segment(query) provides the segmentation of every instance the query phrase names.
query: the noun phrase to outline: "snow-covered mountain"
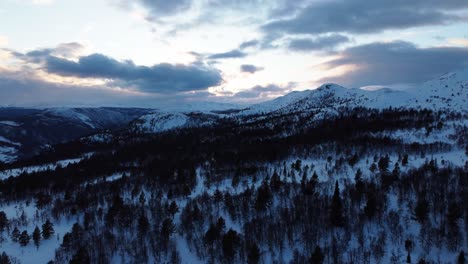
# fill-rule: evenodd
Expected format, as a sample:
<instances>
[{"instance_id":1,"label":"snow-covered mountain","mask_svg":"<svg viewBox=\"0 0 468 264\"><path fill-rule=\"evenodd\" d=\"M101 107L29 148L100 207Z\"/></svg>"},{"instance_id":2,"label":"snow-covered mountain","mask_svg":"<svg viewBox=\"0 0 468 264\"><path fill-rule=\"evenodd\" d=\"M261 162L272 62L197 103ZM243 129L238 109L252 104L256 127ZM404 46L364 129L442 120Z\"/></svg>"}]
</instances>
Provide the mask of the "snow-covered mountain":
<instances>
[{"instance_id":1,"label":"snow-covered mountain","mask_svg":"<svg viewBox=\"0 0 468 264\"><path fill-rule=\"evenodd\" d=\"M251 106L240 114L244 115L249 115L273 113L287 113L316 110L327 110L331 111L343 108L363 107L368 108L382 109L390 107L399 108L408 108L440 110L447 109L453 111L460 111L464 112L468 111L468 70L445 74L438 78L426 82L416 87L405 90L394 90L387 88L372 91L356 88L346 88L336 84L325 84L314 90L309 90L291 93L273 100Z\"/></svg>"},{"instance_id":2,"label":"snow-covered mountain","mask_svg":"<svg viewBox=\"0 0 468 264\"><path fill-rule=\"evenodd\" d=\"M127 130L132 133L156 133L184 127L197 127L215 124L224 118L236 119L242 122L250 123L272 118L296 114L314 117L307 122L339 115L344 111L358 107L375 109L396 108L407 108L440 110L452 112L468 112L468 69L461 71L448 73L415 87L404 90L394 90L387 88L372 91L356 88L348 88L335 84L325 84L314 90L296 91L270 101L259 103L243 109L239 106L220 103L201 103L177 106L161 110L121 108L68 108L32 109L0 108L0 136L5 140L0 140L0 161L11 161L27 152L33 153L45 146L74 139L92 134L98 133L83 140L91 142L102 141L102 130L120 127L130 124ZM106 134L105 140L112 138L112 134ZM238 107L236 111L226 111ZM34 138L36 142L29 142Z\"/></svg>"},{"instance_id":3,"label":"snow-covered mountain","mask_svg":"<svg viewBox=\"0 0 468 264\"><path fill-rule=\"evenodd\" d=\"M0 108L0 162L10 162L25 156L30 156L51 145L76 139L80 137L99 132L108 129L113 129L125 126L133 120L143 115L152 111L147 109L129 108L59 108L37 109L13 108Z\"/></svg>"},{"instance_id":4,"label":"snow-covered mountain","mask_svg":"<svg viewBox=\"0 0 468 264\"><path fill-rule=\"evenodd\" d=\"M132 124L132 130L147 133L160 132L177 128L199 126L213 124L219 118L239 118L245 121L254 121L268 117L300 113L314 113L317 118L324 118L338 114L346 109L359 107L375 109L396 108L407 108L441 110L468 112L468 68L467 70L445 74L435 79L426 82L416 87L403 90L396 90L385 88L371 91L358 88L348 88L335 84L325 84L313 90L295 91L279 98L253 105L245 109L228 113L210 112L205 108L194 117L193 113L188 113L187 111L157 112L143 116Z\"/></svg>"},{"instance_id":5,"label":"snow-covered mountain","mask_svg":"<svg viewBox=\"0 0 468 264\"><path fill-rule=\"evenodd\" d=\"M215 123L219 117L217 114L213 113L192 112L188 113L178 112L164 112L158 111L153 113L145 115L137 119L133 122L130 129L135 132L144 133L155 133L169 130L177 128L188 127L192 127L208 125Z\"/></svg>"}]
</instances>

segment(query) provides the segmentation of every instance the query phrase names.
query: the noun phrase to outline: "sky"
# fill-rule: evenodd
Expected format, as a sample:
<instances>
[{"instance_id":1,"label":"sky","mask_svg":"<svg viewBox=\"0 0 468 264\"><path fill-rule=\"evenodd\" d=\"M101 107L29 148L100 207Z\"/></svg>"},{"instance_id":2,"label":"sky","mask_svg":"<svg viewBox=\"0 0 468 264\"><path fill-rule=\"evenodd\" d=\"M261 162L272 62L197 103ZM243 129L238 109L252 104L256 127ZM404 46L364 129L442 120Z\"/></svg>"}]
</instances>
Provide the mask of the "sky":
<instances>
[{"instance_id":1,"label":"sky","mask_svg":"<svg viewBox=\"0 0 468 264\"><path fill-rule=\"evenodd\" d=\"M268 100L296 90L314 89L324 83L335 83L348 87L411 87L450 71L457 71L468 67L468 0L294 0L74 0L1 0L0 5L0 106L24 106L37 107L60 106L125 106L158 107L209 102L247 104Z\"/></svg>"}]
</instances>

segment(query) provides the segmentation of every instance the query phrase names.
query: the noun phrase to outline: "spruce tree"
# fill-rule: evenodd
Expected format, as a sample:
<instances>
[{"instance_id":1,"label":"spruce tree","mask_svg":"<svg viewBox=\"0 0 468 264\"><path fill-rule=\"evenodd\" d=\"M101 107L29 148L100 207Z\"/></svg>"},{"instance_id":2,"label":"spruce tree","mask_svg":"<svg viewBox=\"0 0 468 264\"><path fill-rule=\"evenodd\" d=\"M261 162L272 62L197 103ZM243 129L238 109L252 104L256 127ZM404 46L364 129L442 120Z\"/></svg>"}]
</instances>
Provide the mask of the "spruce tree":
<instances>
[{"instance_id":1,"label":"spruce tree","mask_svg":"<svg viewBox=\"0 0 468 264\"><path fill-rule=\"evenodd\" d=\"M231 229L223 236L222 241L222 246L223 254L227 260L231 260L235 257L237 249L240 243L240 238L237 232Z\"/></svg>"},{"instance_id":2,"label":"spruce tree","mask_svg":"<svg viewBox=\"0 0 468 264\"><path fill-rule=\"evenodd\" d=\"M335 189L330 208L330 222L333 226L337 227L341 227L345 225L345 220L343 212L343 206L342 201L340 195L340 191L339 186L337 180L335 184Z\"/></svg>"},{"instance_id":3,"label":"spruce tree","mask_svg":"<svg viewBox=\"0 0 468 264\"><path fill-rule=\"evenodd\" d=\"M463 250L459 253L457 260L457 264L464 264L466 263L465 254Z\"/></svg>"},{"instance_id":4,"label":"spruce tree","mask_svg":"<svg viewBox=\"0 0 468 264\"><path fill-rule=\"evenodd\" d=\"M24 230L19 237L18 241L22 247L27 246L31 238L26 230Z\"/></svg>"},{"instance_id":5,"label":"spruce tree","mask_svg":"<svg viewBox=\"0 0 468 264\"><path fill-rule=\"evenodd\" d=\"M33 237L34 244L35 244L38 249L39 247L41 237L41 233L39 228L37 227L39 226L36 226L33 232L32 239Z\"/></svg>"},{"instance_id":6,"label":"spruce tree","mask_svg":"<svg viewBox=\"0 0 468 264\"><path fill-rule=\"evenodd\" d=\"M255 243L250 247L247 258L247 263L250 264L258 264L261 256L260 250L256 243Z\"/></svg>"},{"instance_id":7,"label":"spruce tree","mask_svg":"<svg viewBox=\"0 0 468 264\"><path fill-rule=\"evenodd\" d=\"M70 261L69 264L87 264L91 263L91 259L87 250L83 247L81 247L73 257Z\"/></svg>"},{"instance_id":8,"label":"spruce tree","mask_svg":"<svg viewBox=\"0 0 468 264\"><path fill-rule=\"evenodd\" d=\"M42 226L42 235L44 239L49 239L55 232L53 225L48 218L45 223Z\"/></svg>"},{"instance_id":9,"label":"spruce tree","mask_svg":"<svg viewBox=\"0 0 468 264\"><path fill-rule=\"evenodd\" d=\"M322 264L324 261L324 254L322 252L321 248L318 246L317 245L312 255L311 256L310 260L310 264Z\"/></svg>"},{"instance_id":10,"label":"spruce tree","mask_svg":"<svg viewBox=\"0 0 468 264\"><path fill-rule=\"evenodd\" d=\"M0 211L0 233L3 232L6 227L7 227L8 223L9 222L5 212L4 211Z\"/></svg>"},{"instance_id":11,"label":"spruce tree","mask_svg":"<svg viewBox=\"0 0 468 264\"><path fill-rule=\"evenodd\" d=\"M18 242L20 236L20 232L18 228L16 227L15 227L12 232L11 237L12 241L14 242Z\"/></svg>"},{"instance_id":12,"label":"spruce tree","mask_svg":"<svg viewBox=\"0 0 468 264\"><path fill-rule=\"evenodd\" d=\"M416 220L421 224L425 222L428 217L429 211L429 205L427 201L424 196L424 194L420 194L414 211L415 220Z\"/></svg>"},{"instance_id":13,"label":"spruce tree","mask_svg":"<svg viewBox=\"0 0 468 264\"><path fill-rule=\"evenodd\" d=\"M0 256L0 264L11 264L11 262L10 257L5 253L7 252L3 252Z\"/></svg>"}]
</instances>

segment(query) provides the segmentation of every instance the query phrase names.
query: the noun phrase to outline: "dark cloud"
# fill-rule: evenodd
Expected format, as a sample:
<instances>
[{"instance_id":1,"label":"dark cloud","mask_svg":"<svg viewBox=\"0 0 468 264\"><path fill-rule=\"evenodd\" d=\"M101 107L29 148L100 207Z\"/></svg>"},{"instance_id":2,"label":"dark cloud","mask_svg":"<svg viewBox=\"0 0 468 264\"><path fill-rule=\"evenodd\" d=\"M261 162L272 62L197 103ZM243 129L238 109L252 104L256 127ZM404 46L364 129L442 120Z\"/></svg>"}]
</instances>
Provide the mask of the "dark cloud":
<instances>
[{"instance_id":1,"label":"dark cloud","mask_svg":"<svg viewBox=\"0 0 468 264\"><path fill-rule=\"evenodd\" d=\"M0 70L0 106L42 107L65 106L91 106L89 107L104 106L141 107L158 108L183 107L184 105L218 99L215 95L205 90L189 92L185 92L166 94L143 93L117 89L103 85L91 86L69 85L56 83L52 83L42 79L35 75L35 71L27 68L19 72Z\"/></svg>"},{"instance_id":2,"label":"dark cloud","mask_svg":"<svg viewBox=\"0 0 468 264\"><path fill-rule=\"evenodd\" d=\"M211 21L213 22L218 19L212 19L215 17L219 17L219 14L224 12L229 13L236 11L247 11L256 10L260 7L267 8L274 2L283 2L286 0L273 0L267 4L264 0L245 0L241 1L237 0L208 0L204 1L188 0L115 0L123 9L131 9L132 5L136 3L145 8L149 11L149 15L148 20L154 22L160 22L161 18L183 14L193 7L198 8L199 15L195 20Z\"/></svg>"},{"instance_id":3,"label":"dark cloud","mask_svg":"<svg viewBox=\"0 0 468 264\"><path fill-rule=\"evenodd\" d=\"M252 41L247 41L240 44L239 49L241 49L241 50L253 47L255 47L260 44L260 41L258 40L250 40Z\"/></svg>"},{"instance_id":4,"label":"dark cloud","mask_svg":"<svg viewBox=\"0 0 468 264\"><path fill-rule=\"evenodd\" d=\"M67 85L47 82L37 77L33 71L12 72L10 71L0 71L0 106L23 106L36 107L53 106L76 105L90 106L105 105L132 105L131 101L136 99L140 101L143 99L143 96L132 95L127 93L118 93L112 88L108 88L101 86L88 87L83 87L76 85Z\"/></svg>"},{"instance_id":5,"label":"dark cloud","mask_svg":"<svg viewBox=\"0 0 468 264\"><path fill-rule=\"evenodd\" d=\"M150 67L135 65L131 60L123 61L119 61L101 54L94 54L87 56L80 57L77 62L51 55L53 51L47 50L31 51L27 54L16 56L41 65L47 72L64 76L71 76L85 78L102 78L111 80L110 84L116 86L126 88L130 88L134 87L141 91L159 93L174 93L186 91L204 90L210 87L219 85L223 81L219 71L213 68L203 65L199 62L190 65L172 64L165 63L159 64Z\"/></svg>"},{"instance_id":6,"label":"dark cloud","mask_svg":"<svg viewBox=\"0 0 468 264\"><path fill-rule=\"evenodd\" d=\"M290 50L299 51L304 51L321 50L323 49L328 50L332 50L337 46L341 44L349 42L351 40L346 36L338 34L333 34L331 35L324 36L313 39L311 38L306 38L294 39L289 42L288 47Z\"/></svg>"},{"instance_id":7,"label":"dark cloud","mask_svg":"<svg viewBox=\"0 0 468 264\"><path fill-rule=\"evenodd\" d=\"M249 64L244 64L240 66L241 72L253 73L264 70L264 68Z\"/></svg>"},{"instance_id":8,"label":"dark cloud","mask_svg":"<svg viewBox=\"0 0 468 264\"><path fill-rule=\"evenodd\" d=\"M271 84L264 86L258 85L251 88L234 94L233 97L240 100L244 100L263 99L282 95L287 93L291 91L296 85L295 83L290 83L285 86L281 86L273 84Z\"/></svg>"},{"instance_id":9,"label":"dark cloud","mask_svg":"<svg viewBox=\"0 0 468 264\"><path fill-rule=\"evenodd\" d=\"M419 83L430 79L442 73L453 71L468 67L468 48L443 47L429 48L419 48L412 43L401 41L386 43L375 43L348 48L339 54L339 58L328 62L322 65L328 68L333 68L348 65L352 65L353 69L341 76L330 77L320 80L321 83L333 82L349 86L387 85L400 84Z\"/></svg>"},{"instance_id":10,"label":"dark cloud","mask_svg":"<svg viewBox=\"0 0 468 264\"><path fill-rule=\"evenodd\" d=\"M468 1L464 0L410 0L377 1L363 0L339 0L335 1L325 1L315 2L306 7L296 16L292 18L282 19L278 19L263 26L263 30L267 32L279 32L288 34L319 34L333 32L366 33L374 33L389 29L401 29L420 26L431 25L442 25L462 20L463 17L451 11L458 11L468 8Z\"/></svg>"},{"instance_id":11,"label":"dark cloud","mask_svg":"<svg viewBox=\"0 0 468 264\"><path fill-rule=\"evenodd\" d=\"M129 3L137 2L141 4L141 5L149 10L152 17L152 19L156 19L160 17L172 15L188 10L191 6L193 1L191 0L147 0L123 0L124 2Z\"/></svg>"},{"instance_id":12,"label":"dark cloud","mask_svg":"<svg viewBox=\"0 0 468 264\"><path fill-rule=\"evenodd\" d=\"M240 50L236 49L237 50L232 50L227 52L221 53L211 54L213 55L208 56L208 59L224 59L239 58L243 58L247 56L248 54Z\"/></svg>"}]
</instances>

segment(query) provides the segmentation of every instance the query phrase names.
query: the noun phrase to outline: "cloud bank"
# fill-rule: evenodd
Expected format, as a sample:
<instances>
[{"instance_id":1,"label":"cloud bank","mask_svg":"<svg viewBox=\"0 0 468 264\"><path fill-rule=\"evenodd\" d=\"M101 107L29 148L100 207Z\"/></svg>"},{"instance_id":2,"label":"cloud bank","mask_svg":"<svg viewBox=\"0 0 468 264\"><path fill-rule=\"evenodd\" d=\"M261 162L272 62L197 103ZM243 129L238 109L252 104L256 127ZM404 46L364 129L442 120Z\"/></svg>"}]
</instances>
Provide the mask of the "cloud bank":
<instances>
[{"instance_id":1,"label":"cloud bank","mask_svg":"<svg viewBox=\"0 0 468 264\"><path fill-rule=\"evenodd\" d=\"M352 66L352 70L340 76L327 77L318 81L322 83L333 82L349 86L387 85L398 84L412 84L426 81L446 72L454 71L468 67L468 48L444 47L424 48L420 48L410 42L400 41L385 43L380 42L357 46L346 49L339 54L339 58L330 61L320 66L330 69L346 65Z\"/></svg>"}]
</instances>

